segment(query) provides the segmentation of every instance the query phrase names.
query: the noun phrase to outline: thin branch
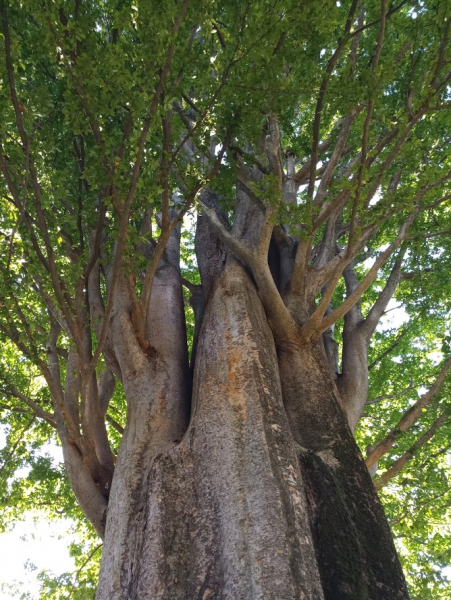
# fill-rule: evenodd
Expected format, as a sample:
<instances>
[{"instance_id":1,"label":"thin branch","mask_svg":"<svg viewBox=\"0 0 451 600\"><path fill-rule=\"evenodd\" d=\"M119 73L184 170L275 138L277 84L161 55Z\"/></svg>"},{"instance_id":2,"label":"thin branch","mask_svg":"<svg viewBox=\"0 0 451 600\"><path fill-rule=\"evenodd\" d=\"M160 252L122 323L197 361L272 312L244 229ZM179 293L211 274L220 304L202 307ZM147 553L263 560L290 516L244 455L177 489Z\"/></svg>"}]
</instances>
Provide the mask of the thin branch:
<instances>
[{"instance_id":1,"label":"thin branch","mask_svg":"<svg viewBox=\"0 0 451 600\"><path fill-rule=\"evenodd\" d=\"M315 176L318 159L318 153L320 133L320 127L323 107L326 93L330 77L337 63L349 40L349 33L351 29L354 17L358 4L358 0L353 0L346 21L342 38L332 57L329 59L325 75L322 80L315 110L315 115L313 125L313 139L311 156L310 173L307 196L312 199L314 194Z\"/></svg>"},{"instance_id":2,"label":"thin branch","mask_svg":"<svg viewBox=\"0 0 451 600\"><path fill-rule=\"evenodd\" d=\"M57 299L72 335L77 345L81 346L81 339L70 314L71 304L69 297L64 293L64 289L57 272L55 258L52 244L41 204L41 194L40 185L33 165L30 161L29 166L35 198L35 205L37 213L38 225L42 233L47 252L48 266ZM26 155L29 151L29 139L25 130L23 123L22 113L15 86L13 65L11 53L11 43L6 8L6 4L2 3L1 7L5 44L5 50L6 66L11 98L15 114L16 123Z\"/></svg>"},{"instance_id":3,"label":"thin branch","mask_svg":"<svg viewBox=\"0 0 451 600\"><path fill-rule=\"evenodd\" d=\"M382 395L371 399L367 400L366 405L370 405L375 404L384 400L389 400L397 398L403 395L407 394L413 389L419 386L415 386L412 378L409 385L399 393Z\"/></svg>"},{"instance_id":4,"label":"thin branch","mask_svg":"<svg viewBox=\"0 0 451 600\"><path fill-rule=\"evenodd\" d=\"M11 43L8 20L7 16L6 3L2 1L0 10L2 16L4 40L5 40L5 52L7 75L10 91L11 98L15 115L16 124L24 147L26 147L28 143L27 135L23 124L21 107L18 99L15 85L13 65L11 53Z\"/></svg>"},{"instance_id":5,"label":"thin branch","mask_svg":"<svg viewBox=\"0 0 451 600\"><path fill-rule=\"evenodd\" d=\"M418 514L418 509L420 509L430 505L435 501L441 498L450 492L447 488L443 493L437 495L430 499L425 502L415 505L416 509L416 514ZM408 516L412 516L413 512L411 509L408 509L399 517L389 522L391 526L397 525L401 521ZM450 445L445 449L449 449Z\"/></svg>"},{"instance_id":6,"label":"thin branch","mask_svg":"<svg viewBox=\"0 0 451 600\"><path fill-rule=\"evenodd\" d=\"M294 176L294 180L297 185L301 185L309 182L309 176L311 165L311 157L309 157L303 165L299 169ZM318 152L326 152L330 148L332 141L333 136L338 129L342 127L343 123L343 119L339 118L334 125L332 129L331 135L324 141L319 143ZM315 175L316 180L317 175Z\"/></svg>"},{"instance_id":7,"label":"thin branch","mask_svg":"<svg viewBox=\"0 0 451 600\"><path fill-rule=\"evenodd\" d=\"M78 581L80 575L82 571L89 562L93 557L98 550L103 547L103 543L101 543L93 549L77 571L75 575L75 579L73 584L69 593L68 600L71 598L75 590L75 586Z\"/></svg>"},{"instance_id":8,"label":"thin branch","mask_svg":"<svg viewBox=\"0 0 451 600\"><path fill-rule=\"evenodd\" d=\"M331 158L329 160L322 176L316 193L313 202L314 206L321 206L324 197L331 182L338 163L344 152L345 146L353 123L361 107L355 107L344 120L337 141L333 150Z\"/></svg>"},{"instance_id":9,"label":"thin branch","mask_svg":"<svg viewBox=\"0 0 451 600\"><path fill-rule=\"evenodd\" d=\"M19 435L18 439L16 441L13 445L10 451L6 457L3 463L0 467L0 476L7 464L11 459L13 457L16 450L21 441L23 436L26 432L31 426L35 420L35 414L28 423L22 430Z\"/></svg>"},{"instance_id":10,"label":"thin branch","mask_svg":"<svg viewBox=\"0 0 451 600\"><path fill-rule=\"evenodd\" d=\"M93 372L97 364L103 349L109 329L109 323L112 312L119 283L119 277L122 264L122 259L125 248L127 235L127 228L131 206L137 188L144 148L148 133L159 103L165 82L169 73L175 50L175 41L168 49L165 62L161 72L158 84L139 139L135 162L133 167L130 186L126 199L120 209L120 221L109 294L103 322L96 349L89 366L87 375ZM173 28L173 37L177 35L189 5L190 0L184 0Z\"/></svg>"},{"instance_id":11,"label":"thin branch","mask_svg":"<svg viewBox=\"0 0 451 600\"><path fill-rule=\"evenodd\" d=\"M358 179L356 175L349 183L348 179L351 175L355 166L361 161L361 153L358 153L346 170L342 176L343 181L347 182L346 187L340 191L332 201L324 203L319 213L313 223L313 231L316 232L332 214L339 213L345 206L351 195L351 190L349 184L354 185ZM368 152L368 157L365 166L368 169L387 145L394 139L399 132L399 126L395 126L389 133L379 140L374 149Z\"/></svg>"},{"instance_id":12,"label":"thin branch","mask_svg":"<svg viewBox=\"0 0 451 600\"><path fill-rule=\"evenodd\" d=\"M201 287L202 289L202 285L193 284L193 283L186 279L187 278L182 277L182 285L184 286L193 294L199 290ZM203 203L202 206L204 206Z\"/></svg>"},{"instance_id":13,"label":"thin branch","mask_svg":"<svg viewBox=\"0 0 451 600\"><path fill-rule=\"evenodd\" d=\"M94 238L94 242L91 249L90 255L90 259L86 267L83 272L83 279L87 282L90 274L95 265L97 260L100 255L101 241L102 237L102 233L105 222L107 207L105 203L101 202L98 219L95 232Z\"/></svg>"},{"instance_id":14,"label":"thin branch","mask_svg":"<svg viewBox=\"0 0 451 600\"><path fill-rule=\"evenodd\" d=\"M29 147L27 144L25 151L25 172L23 184L22 189L22 205L19 211L19 215L17 220L13 228L10 239L9 250L6 265L6 271L9 271L14 249L14 240L15 236L24 217L26 208L27 192L29 180L30 160L30 156Z\"/></svg>"},{"instance_id":15,"label":"thin branch","mask_svg":"<svg viewBox=\"0 0 451 600\"><path fill-rule=\"evenodd\" d=\"M398 459L390 467L384 474L374 481L375 490L379 490L402 471L408 462L413 458L416 451L427 443L434 435L437 429L439 428L448 421L449 417L448 413L442 413L436 420L430 428Z\"/></svg>"},{"instance_id":16,"label":"thin branch","mask_svg":"<svg viewBox=\"0 0 451 600\"><path fill-rule=\"evenodd\" d=\"M359 28L351 33L351 37L357 36L362 32L367 29L377 24L381 21L381 17ZM391 9L386 13L386 17L388 18L389 17L393 14L398 11L406 4L408 0L403 0L399 4Z\"/></svg>"},{"instance_id":17,"label":"thin branch","mask_svg":"<svg viewBox=\"0 0 451 600\"><path fill-rule=\"evenodd\" d=\"M328 315L323 318L332 296L332 293L325 294L314 313L301 329L301 334L304 339L309 339L313 336L321 334L338 320L344 316L360 298L373 282L381 268L393 253L401 244L404 239L408 229L418 214L418 207L408 217L401 227L397 236L387 249L380 254L373 265L356 288L345 300L342 304ZM341 274L342 269L338 269L337 273L332 279L329 286L335 286Z\"/></svg>"},{"instance_id":18,"label":"thin branch","mask_svg":"<svg viewBox=\"0 0 451 600\"><path fill-rule=\"evenodd\" d=\"M429 239L435 237L437 237L443 235L448 235L451 233L451 229L446 229L433 233L416 236L412 236L407 239L412 240L416 240Z\"/></svg>"},{"instance_id":19,"label":"thin branch","mask_svg":"<svg viewBox=\"0 0 451 600\"><path fill-rule=\"evenodd\" d=\"M61 49L62 55L65 58L68 69L82 106L88 120L95 142L100 149L102 154L103 163L106 169L108 169L108 156L100 125L94 116L90 107L85 89L80 80L76 75L72 67L77 63L78 54L71 50L67 53L64 48L64 44L58 36L57 32L52 22L49 13L47 19L48 24L57 45ZM67 29L68 21L66 17L60 8L60 20L62 24L66 29L65 34L66 40L69 36L69 30ZM77 44L78 47L78 39Z\"/></svg>"},{"instance_id":20,"label":"thin branch","mask_svg":"<svg viewBox=\"0 0 451 600\"><path fill-rule=\"evenodd\" d=\"M374 332L388 304L395 292L401 278L401 268L404 257L407 250L407 246L403 247L400 252L384 288L371 308L366 317L359 327L367 339L368 340Z\"/></svg>"},{"instance_id":21,"label":"thin branch","mask_svg":"<svg viewBox=\"0 0 451 600\"><path fill-rule=\"evenodd\" d=\"M272 25L271 28L266 30L251 43L246 50L237 55L241 39L245 29L247 12L250 5L248 2L244 15L240 31L238 35L238 40L233 51L231 60L225 68L221 76L220 83L218 87L213 94L208 103L206 108L200 116L195 125L181 141L173 152L171 160L169 164L172 167L177 156L187 142L206 119L210 111L216 103L221 92L227 83L228 77L233 67L249 55L250 52L262 42L273 27L279 23L282 19L286 17L289 11L283 12ZM199 108L195 107L196 112L199 112ZM185 101L188 97L184 96Z\"/></svg>"},{"instance_id":22,"label":"thin branch","mask_svg":"<svg viewBox=\"0 0 451 600\"><path fill-rule=\"evenodd\" d=\"M451 441L450 443L446 445L438 451L434 453L428 455L426 459L419 467L421 470L432 460L447 453L451 448Z\"/></svg>"},{"instance_id":23,"label":"thin branch","mask_svg":"<svg viewBox=\"0 0 451 600\"><path fill-rule=\"evenodd\" d=\"M353 245L354 239L357 214L362 192L364 181L364 173L368 150L369 133L374 109L374 100L371 93L368 105L368 110L363 129L361 153L361 160L357 178L357 187L351 213L350 228L348 240L348 248L351 249ZM373 61L372 75L374 81L374 73L378 66L385 35L386 15L386 0L381 0L381 25L378 38L377 45Z\"/></svg>"},{"instance_id":24,"label":"thin branch","mask_svg":"<svg viewBox=\"0 0 451 600\"><path fill-rule=\"evenodd\" d=\"M36 415L37 416L47 421L52 427L56 428L56 422L55 418L53 414L46 411L40 407L37 403L27 396L5 381L7 388L2 388L1 393L19 400L31 408Z\"/></svg>"},{"instance_id":25,"label":"thin branch","mask_svg":"<svg viewBox=\"0 0 451 600\"><path fill-rule=\"evenodd\" d=\"M395 349L410 330L410 323L409 326L404 329L390 346L371 363L368 366L368 372L372 369L385 358Z\"/></svg>"},{"instance_id":26,"label":"thin branch","mask_svg":"<svg viewBox=\"0 0 451 600\"><path fill-rule=\"evenodd\" d=\"M370 470L377 461L389 451L399 436L410 428L418 419L422 415L423 409L431 404L436 394L444 381L447 374L451 367L451 356L444 364L434 383L426 393L422 395L416 403L406 411L394 429L392 429L388 435L376 445L375 445L364 461Z\"/></svg>"}]
</instances>

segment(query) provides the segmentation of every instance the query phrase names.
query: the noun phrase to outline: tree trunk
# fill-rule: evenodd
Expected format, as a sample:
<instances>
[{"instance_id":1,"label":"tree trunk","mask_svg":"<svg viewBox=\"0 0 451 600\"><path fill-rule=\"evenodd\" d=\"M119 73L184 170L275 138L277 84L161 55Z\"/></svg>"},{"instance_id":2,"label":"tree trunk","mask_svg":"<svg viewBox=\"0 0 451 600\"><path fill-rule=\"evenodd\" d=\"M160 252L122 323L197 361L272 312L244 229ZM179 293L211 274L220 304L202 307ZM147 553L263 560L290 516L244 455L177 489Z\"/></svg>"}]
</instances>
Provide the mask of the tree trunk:
<instances>
[{"instance_id":1,"label":"tree trunk","mask_svg":"<svg viewBox=\"0 0 451 600\"><path fill-rule=\"evenodd\" d=\"M328 599L408 599L405 583L381 506L338 401L338 395L321 348L277 349L255 286L240 264L229 257L221 274L217 274L207 301L196 352L190 424L181 441L174 439L155 445L150 428L142 411L131 410L112 485L100 579L97 600L154 599ZM155 389L162 377L161 366L136 393L133 403L150 406L156 402ZM179 392L160 389L160 400ZM146 429L147 443L139 432Z\"/></svg>"},{"instance_id":2,"label":"tree trunk","mask_svg":"<svg viewBox=\"0 0 451 600\"><path fill-rule=\"evenodd\" d=\"M323 348L319 344L309 347L282 348L279 352L280 375L284 400L293 435L299 446L299 460L309 502L313 534L325 599L365 599L378 600L407 598L408 594L402 571L393 544L389 527L369 474L349 427L345 413L340 406L338 392L330 373Z\"/></svg>"}]
</instances>

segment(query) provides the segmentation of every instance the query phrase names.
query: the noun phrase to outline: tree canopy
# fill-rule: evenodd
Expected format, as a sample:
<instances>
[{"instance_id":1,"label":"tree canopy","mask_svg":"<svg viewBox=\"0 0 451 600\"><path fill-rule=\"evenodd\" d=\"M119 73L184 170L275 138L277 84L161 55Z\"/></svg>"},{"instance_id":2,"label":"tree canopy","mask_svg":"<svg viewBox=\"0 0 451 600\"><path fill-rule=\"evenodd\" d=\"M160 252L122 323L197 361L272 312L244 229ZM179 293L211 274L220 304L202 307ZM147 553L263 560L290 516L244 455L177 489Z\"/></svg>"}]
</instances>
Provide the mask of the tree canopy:
<instances>
[{"instance_id":1,"label":"tree canopy","mask_svg":"<svg viewBox=\"0 0 451 600\"><path fill-rule=\"evenodd\" d=\"M355 387L346 358L360 342L354 336L356 321L364 334L369 377L368 397L355 434L387 512L414 599L447 598L451 587L442 569L451 563L450 421L449 370L451 363L450 305L451 237L451 82L450 5L444 1L318 1L111 0L2 0L0 56L0 418L8 438L0 456L1 528L6 528L30 508L44 511L49 518L72 517L85 532L86 544L74 551L81 569L75 589L72 579L44 580L43 598L93 597L98 537L74 498L65 469L46 456L47 441L79 448L98 485L108 489L127 417L127 404L108 333L122 276L133 291L132 319L143 353L153 352L145 336L146 312L157 268L173 232L181 227L181 260L189 350L195 345L195 298L201 282L194 247L197 214L208 220L225 247L246 265L266 299L265 311L283 328L288 318L281 308L284 271L275 276L279 294L257 256L268 258L274 238L289 258L295 256L290 285L300 298L314 290L315 305L309 316L293 309L305 340L323 333L336 355L336 385ZM240 186L266 211L261 247L243 244L231 232ZM107 446L113 452L111 465L98 458Z\"/></svg>"}]
</instances>

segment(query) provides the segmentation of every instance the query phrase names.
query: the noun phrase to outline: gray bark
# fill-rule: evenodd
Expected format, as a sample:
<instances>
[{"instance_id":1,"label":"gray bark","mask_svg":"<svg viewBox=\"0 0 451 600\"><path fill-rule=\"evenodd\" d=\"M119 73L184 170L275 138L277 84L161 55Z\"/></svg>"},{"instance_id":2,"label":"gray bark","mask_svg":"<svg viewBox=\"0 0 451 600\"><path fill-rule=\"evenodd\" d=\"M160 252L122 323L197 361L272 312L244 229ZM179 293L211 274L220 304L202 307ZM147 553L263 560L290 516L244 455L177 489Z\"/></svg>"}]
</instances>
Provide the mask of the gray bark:
<instances>
[{"instance_id":1,"label":"gray bark","mask_svg":"<svg viewBox=\"0 0 451 600\"><path fill-rule=\"evenodd\" d=\"M213 291L207 307L200 338L195 371L191 424L181 443L160 448L150 456L133 459L121 448L110 504L98 599L192 598L263 599L323 598L312 538L306 500L294 441L290 434L282 399L274 343L254 287L241 267L230 260ZM117 478L127 463L134 471L143 458L148 459L148 469L140 485L145 491L139 495ZM118 536L118 531L129 531L128 536ZM118 510L118 502L129 507Z\"/></svg>"},{"instance_id":2,"label":"gray bark","mask_svg":"<svg viewBox=\"0 0 451 600\"><path fill-rule=\"evenodd\" d=\"M189 405L189 371L180 274L178 266L178 232L175 232L159 267L153 284L147 320L149 345L145 352L139 345L131 317L132 308L127 283L123 281L117 299L117 307L113 315L111 328L112 338L116 340L115 352L121 371L122 380L128 404L127 423L119 451L109 503L105 543L98 594L98 598L130 598L129 590L136 582L135 574L136 564L135 552L142 535L142 524L140 517L147 509L147 499L149 475L158 456L174 447L181 439L187 428Z\"/></svg>"},{"instance_id":3,"label":"gray bark","mask_svg":"<svg viewBox=\"0 0 451 600\"><path fill-rule=\"evenodd\" d=\"M155 438L152 427L156 412L150 398L175 397L183 391L168 390L167 374L162 374L162 362L151 376L138 376L140 364L129 348L116 350L121 365L127 358L136 371L123 377L130 404L130 415L120 452L110 500L98 600L222 598L227 599L308 599L349 600L359 598L371 600L406 599L408 594L383 511L350 430L320 344L311 350L279 347L277 353L263 309L251 279L234 259L229 259L211 291L200 334L195 367L190 425L181 442L173 437ZM167 294L168 284L161 284Z\"/></svg>"},{"instance_id":4,"label":"gray bark","mask_svg":"<svg viewBox=\"0 0 451 600\"><path fill-rule=\"evenodd\" d=\"M127 425L121 445L109 503L105 542L97 600L149 599L312 600L407 600L408 592L386 520L369 475L348 424L349 412L335 382L336 349L325 336L306 344L297 339L296 328L279 335L277 314L272 318L264 311L263 290L257 287L248 267L224 252L224 242L233 238L250 251L263 253L260 238L268 222L265 206L240 182L237 187L235 220L230 231L212 196L203 199L211 217L199 219L196 245L203 289L193 289L196 323L193 382L191 386L186 347L176 236L172 239L153 284L147 335L151 345L145 350L138 344L132 322L132 301L124 281L112 319L111 337L129 407ZM272 273L281 275L279 285L285 286L295 253L283 256L280 249L291 244L282 230L273 240ZM359 305L347 317L348 329L354 331L361 320ZM217 239L218 227L214 220L222 220L223 242ZM317 267L330 260L330 253L323 252ZM325 349L334 350L327 361Z\"/></svg>"}]
</instances>

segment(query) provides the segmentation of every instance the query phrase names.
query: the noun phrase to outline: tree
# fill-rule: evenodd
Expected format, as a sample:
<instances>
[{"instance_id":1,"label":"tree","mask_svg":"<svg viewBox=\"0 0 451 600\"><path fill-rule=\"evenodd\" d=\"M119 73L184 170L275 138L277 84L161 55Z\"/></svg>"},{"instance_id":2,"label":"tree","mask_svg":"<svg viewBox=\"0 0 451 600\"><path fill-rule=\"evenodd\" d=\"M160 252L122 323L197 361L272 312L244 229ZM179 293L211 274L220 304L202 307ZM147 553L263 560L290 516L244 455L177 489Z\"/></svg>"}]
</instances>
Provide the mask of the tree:
<instances>
[{"instance_id":1,"label":"tree","mask_svg":"<svg viewBox=\"0 0 451 600\"><path fill-rule=\"evenodd\" d=\"M426 310L424 285L444 284L434 265L449 258L450 159L449 154L450 10L446 3L328 2L196 2L27 0L1 3L3 42L1 109L2 230L0 327L4 365L2 384L10 422L38 428L42 438L55 429L62 445L68 481L84 514L104 542L97 599L148 598L408 598L408 592L385 516L375 490L400 473L447 425L448 409L439 392L451 365L446 338L442 363L423 365L426 379L398 387L408 374L389 373L394 391L369 396L369 372L380 372L372 390L382 386L384 359L413 337L445 335L445 317ZM409 297L423 304L415 326L411 321L393 337L376 329L395 295L408 307ZM366 410L373 411L375 400L387 412L364 461L352 434ZM389 458L386 471L372 483L368 469ZM405 412L416 389L427 383L422 395ZM426 411L425 429L414 430ZM362 427L362 442L372 434Z\"/></svg>"}]
</instances>

